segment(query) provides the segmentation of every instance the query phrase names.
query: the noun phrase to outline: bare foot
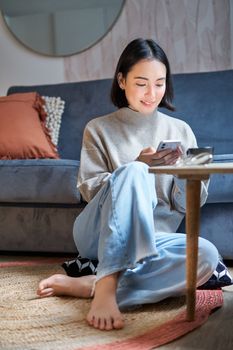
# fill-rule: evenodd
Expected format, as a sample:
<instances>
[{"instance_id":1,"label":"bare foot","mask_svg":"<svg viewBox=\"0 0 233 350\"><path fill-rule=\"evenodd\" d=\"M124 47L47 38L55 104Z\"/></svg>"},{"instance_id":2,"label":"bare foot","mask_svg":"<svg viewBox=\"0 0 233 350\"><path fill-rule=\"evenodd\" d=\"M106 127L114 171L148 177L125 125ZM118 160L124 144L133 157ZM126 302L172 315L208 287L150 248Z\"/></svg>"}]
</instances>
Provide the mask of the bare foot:
<instances>
[{"instance_id":1,"label":"bare foot","mask_svg":"<svg viewBox=\"0 0 233 350\"><path fill-rule=\"evenodd\" d=\"M48 278L41 281L38 288L37 293L38 296L43 297L65 295L84 298L90 298L94 282L96 278L94 275L90 275L77 278L70 277L66 275L60 274L55 274Z\"/></svg>"},{"instance_id":2,"label":"bare foot","mask_svg":"<svg viewBox=\"0 0 233 350\"><path fill-rule=\"evenodd\" d=\"M89 325L101 330L105 330L120 329L124 327L124 321L122 315L119 310L116 300L116 296L117 278L118 274L114 274L105 277L99 280L96 284L95 293L94 298L92 302L91 308L87 316L87 321Z\"/></svg>"}]
</instances>

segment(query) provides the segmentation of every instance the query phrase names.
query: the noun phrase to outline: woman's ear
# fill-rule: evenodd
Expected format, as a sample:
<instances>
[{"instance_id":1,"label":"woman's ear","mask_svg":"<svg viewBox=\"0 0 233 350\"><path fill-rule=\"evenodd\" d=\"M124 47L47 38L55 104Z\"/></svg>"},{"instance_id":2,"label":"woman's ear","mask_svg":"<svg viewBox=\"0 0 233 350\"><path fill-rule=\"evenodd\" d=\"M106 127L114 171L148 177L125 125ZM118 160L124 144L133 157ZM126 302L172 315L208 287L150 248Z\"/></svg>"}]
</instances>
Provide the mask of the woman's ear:
<instances>
[{"instance_id":1,"label":"woman's ear","mask_svg":"<svg viewBox=\"0 0 233 350\"><path fill-rule=\"evenodd\" d=\"M123 90L125 89L125 79L124 79L122 74L120 71L117 76L117 79L119 87Z\"/></svg>"}]
</instances>

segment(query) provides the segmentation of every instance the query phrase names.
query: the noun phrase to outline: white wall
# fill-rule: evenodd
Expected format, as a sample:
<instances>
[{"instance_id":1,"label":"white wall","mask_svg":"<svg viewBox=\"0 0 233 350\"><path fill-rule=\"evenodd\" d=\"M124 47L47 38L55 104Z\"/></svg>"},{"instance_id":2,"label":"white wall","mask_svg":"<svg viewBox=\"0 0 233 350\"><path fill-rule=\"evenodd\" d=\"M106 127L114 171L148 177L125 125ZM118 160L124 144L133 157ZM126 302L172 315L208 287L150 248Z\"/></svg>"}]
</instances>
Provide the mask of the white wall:
<instances>
[{"instance_id":1,"label":"white wall","mask_svg":"<svg viewBox=\"0 0 233 350\"><path fill-rule=\"evenodd\" d=\"M13 85L26 85L47 84L64 82L64 62L63 58L54 58L40 55L31 51L19 43L9 31L6 26L0 12L0 95L5 95L8 88Z\"/></svg>"}]
</instances>

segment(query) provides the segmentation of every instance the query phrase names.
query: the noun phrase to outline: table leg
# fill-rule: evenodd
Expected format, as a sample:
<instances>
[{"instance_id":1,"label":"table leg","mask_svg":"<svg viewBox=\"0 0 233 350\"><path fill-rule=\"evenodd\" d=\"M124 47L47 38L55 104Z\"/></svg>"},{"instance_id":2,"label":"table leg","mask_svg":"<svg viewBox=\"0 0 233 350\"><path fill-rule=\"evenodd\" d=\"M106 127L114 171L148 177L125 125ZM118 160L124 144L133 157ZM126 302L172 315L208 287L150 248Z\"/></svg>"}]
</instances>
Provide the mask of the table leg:
<instances>
[{"instance_id":1,"label":"table leg","mask_svg":"<svg viewBox=\"0 0 233 350\"><path fill-rule=\"evenodd\" d=\"M200 221L200 198L201 180L197 179L186 179L186 218L187 252L186 274L187 292L186 290L187 313L187 321L193 321L195 318L196 292L197 273L198 251L198 241Z\"/></svg>"}]
</instances>

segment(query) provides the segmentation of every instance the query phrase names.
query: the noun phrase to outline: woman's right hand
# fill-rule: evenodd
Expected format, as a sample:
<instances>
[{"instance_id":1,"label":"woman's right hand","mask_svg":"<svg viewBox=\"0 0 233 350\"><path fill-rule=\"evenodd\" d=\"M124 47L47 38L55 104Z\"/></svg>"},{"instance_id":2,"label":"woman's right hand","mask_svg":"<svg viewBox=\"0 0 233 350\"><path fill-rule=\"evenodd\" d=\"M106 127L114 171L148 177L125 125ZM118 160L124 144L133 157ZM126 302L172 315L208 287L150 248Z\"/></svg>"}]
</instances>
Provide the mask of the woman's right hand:
<instances>
[{"instance_id":1,"label":"woman's right hand","mask_svg":"<svg viewBox=\"0 0 233 350\"><path fill-rule=\"evenodd\" d=\"M156 151L156 149L152 147L148 147L148 148L143 149L136 160L139 161L143 162L150 166L159 166L170 165L174 165L178 159L182 154L182 150L179 148L175 149L177 150L167 149L159 151Z\"/></svg>"}]
</instances>

